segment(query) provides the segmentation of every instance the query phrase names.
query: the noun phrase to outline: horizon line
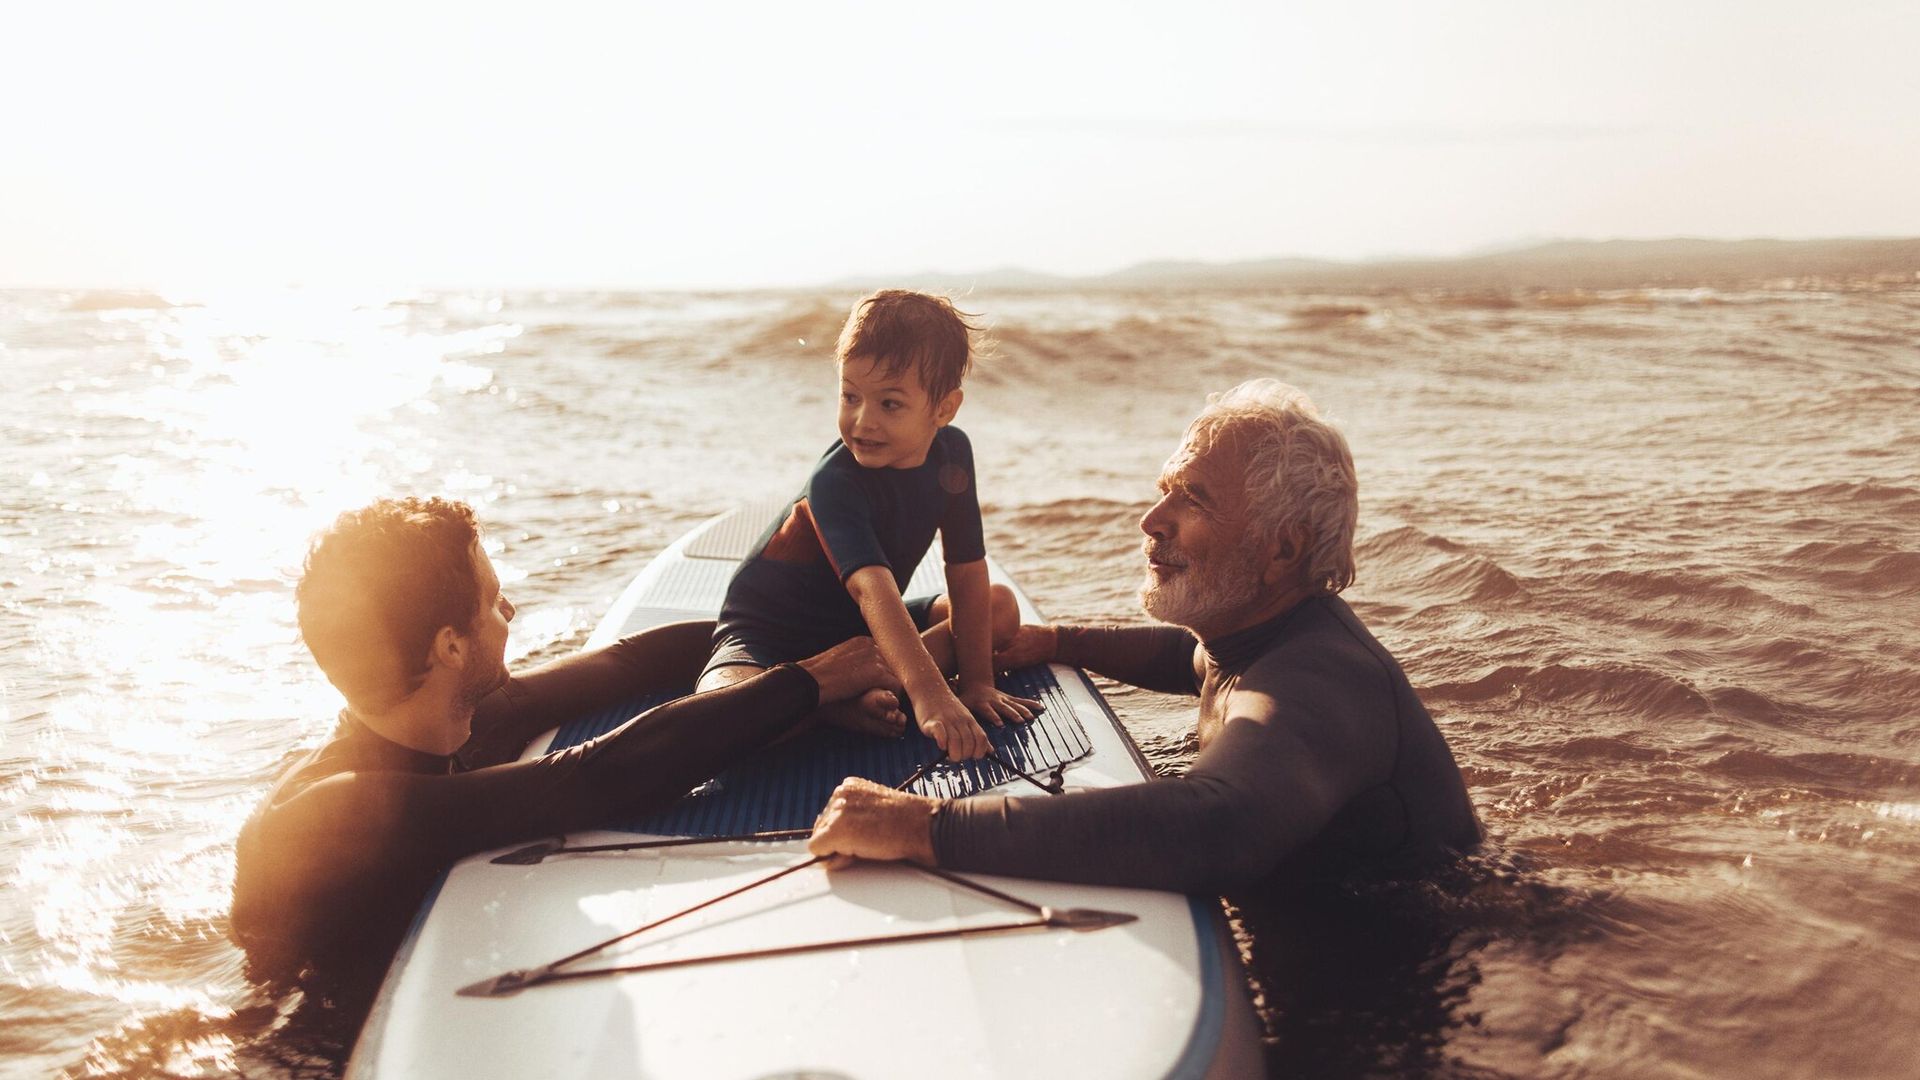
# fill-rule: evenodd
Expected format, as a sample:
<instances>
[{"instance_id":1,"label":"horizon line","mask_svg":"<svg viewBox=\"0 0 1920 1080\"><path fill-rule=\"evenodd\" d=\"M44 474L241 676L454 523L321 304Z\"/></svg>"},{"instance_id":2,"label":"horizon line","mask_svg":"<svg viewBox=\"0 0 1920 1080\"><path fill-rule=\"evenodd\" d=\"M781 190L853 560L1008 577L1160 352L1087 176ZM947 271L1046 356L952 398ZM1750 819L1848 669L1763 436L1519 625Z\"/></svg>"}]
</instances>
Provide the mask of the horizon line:
<instances>
[{"instance_id":1,"label":"horizon line","mask_svg":"<svg viewBox=\"0 0 1920 1080\"><path fill-rule=\"evenodd\" d=\"M1354 257L1284 254L1222 259L1166 255L1137 259L1112 269L1078 273L1038 269L1015 263L961 271L935 269L847 272L800 282L743 281L648 284L633 280L594 279L443 282L384 280L375 277L295 279L265 283L213 278L165 284L102 281L90 283L0 280L0 290L26 292L94 291L147 293L162 296L169 292L340 290L365 291L595 291L677 293L740 292L784 292L861 287L856 284L894 278L910 280L986 278L1022 275L1061 284L1096 283L1146 268L1162 266L1214 270L1273 263L1304 263L1345 270L1459 263L1510 256L1559 245L1585 245L1693 243L1727 247L1758 243L1812 245L1819 244L1920 242L1920 234L1876 234L1718 237L1682 234L1598 237L1558 236L1478 245L1450 254L1382 253Z\"/></svg>"}]
</instances>

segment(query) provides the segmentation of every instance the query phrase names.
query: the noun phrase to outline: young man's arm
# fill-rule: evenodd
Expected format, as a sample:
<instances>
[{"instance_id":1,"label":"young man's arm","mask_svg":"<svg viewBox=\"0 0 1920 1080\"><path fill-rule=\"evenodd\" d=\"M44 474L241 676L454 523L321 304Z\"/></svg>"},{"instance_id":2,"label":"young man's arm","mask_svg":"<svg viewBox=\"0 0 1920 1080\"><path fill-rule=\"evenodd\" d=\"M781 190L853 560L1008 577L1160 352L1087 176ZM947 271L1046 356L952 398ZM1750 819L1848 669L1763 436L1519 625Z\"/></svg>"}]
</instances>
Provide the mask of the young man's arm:
<instances>
[{"instance_id":1,"label":"young man's arm","mask_svg":"<svg viewBox=\"0 0 1920 1080\"><path fill-rule=\"evenodd\" d=\"M922 642L889 568L876 565L859 568L846 578L846 588L858 606L881 655L899 678L912 704L917 725L954 760L982 757L989 748L985 733L966 706L954 694Z\"/></svg>"},{"instance_id":2,"label":"young man's arm","mask_svg":"<svg viewBox=\"0 0 1920 1080\"><path fill-rule=\"evenodd\" d=\"M462 769L472 769L516 761L532 738L554 727L559 721L649 693L685 691L692 684L708 654L713 628L711 619L651 627L604 647L563 657L511 677L507 684L485 697L475 709L469 741L457 754Z\"/></svg>"},{"instance_id":3,"label":"young man's arm","mask_svg":"<svg viewBox=\"0 0 1920 1080\"><path fill-rule=\"evenodd\" d=\"M1095 627L1060 624L1021 625L1011 643L994 656L996 666L1009 669L1054 661L1080 667L1115 680L1157 692L1190 695L1198 694L1196 659L1197 638L1183 628L1164 625L1117 627Z\"/></svg>"},{"instance_id":4,"label":"young man's arm","mask_svg":"<svg viewBox=\"0 0 1920 1080\"><path fill-rule=\"evenodd\" d=\"M452 860L491 847L604 824L615 815L659 810L736 758L800 724L826 693L842 697L886 677L865 642L793 666L784 665L718 691L682 698L639 715L608 734L541 758L447 775L376 772L341 772L283 794L249 821L238 840L231 928L250 954L303 953L325 941L382 936L412 913L430 880Z\"/></svg>"}]
</instances>

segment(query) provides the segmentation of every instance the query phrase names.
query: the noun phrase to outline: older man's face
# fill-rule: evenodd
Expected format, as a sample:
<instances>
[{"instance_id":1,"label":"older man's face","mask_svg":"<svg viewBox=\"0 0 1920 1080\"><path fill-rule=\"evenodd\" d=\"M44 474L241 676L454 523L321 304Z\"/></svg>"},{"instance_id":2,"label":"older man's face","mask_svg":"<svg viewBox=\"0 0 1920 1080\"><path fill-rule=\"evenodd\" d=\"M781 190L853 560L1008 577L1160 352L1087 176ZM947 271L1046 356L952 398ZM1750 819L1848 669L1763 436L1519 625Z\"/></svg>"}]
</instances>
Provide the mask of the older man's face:
<instances>
[{"instance_id":1,"label":"older man's face","mask_svg":"<svg viewBox=\"0 0 1920 1080\"><path fill-rule=\"evenodd\" d=\"M1254 603L1260 595L1263 553L1248 543L1245 454L1239 440L1229 432L1215 439L1192 431L1163 468L1158 483L1162 498L1141 520L1148 571L1139 595L1146 611L1155 618L1205 634L1231 622L1234 614Z\"/></svg>"}]
</instances>

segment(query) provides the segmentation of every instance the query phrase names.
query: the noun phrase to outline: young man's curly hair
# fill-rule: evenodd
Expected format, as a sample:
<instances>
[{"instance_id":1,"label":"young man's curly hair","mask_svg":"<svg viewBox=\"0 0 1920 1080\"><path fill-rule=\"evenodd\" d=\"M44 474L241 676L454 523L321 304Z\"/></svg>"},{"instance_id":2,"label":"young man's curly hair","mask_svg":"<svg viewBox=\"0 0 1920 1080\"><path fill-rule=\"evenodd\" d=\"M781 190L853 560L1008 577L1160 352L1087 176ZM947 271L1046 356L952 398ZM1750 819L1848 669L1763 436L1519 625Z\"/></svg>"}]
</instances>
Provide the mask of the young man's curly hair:
<instances>
[{"instance_id":1,"label":"young man's curly hair","mask_svg":"<svg viewBox=\"0 0 1920 1080\"><path fill-rule=\"evenodd\" d=\"M385 704L417 689L427 675L433 638L442 627L472 628L482 608L471 551L480 533L472 510L466 503L437 498L388 498L342 514L312 541L296 591L300 632L317 663L350 703Z\"/></svg>"}]
</instances>

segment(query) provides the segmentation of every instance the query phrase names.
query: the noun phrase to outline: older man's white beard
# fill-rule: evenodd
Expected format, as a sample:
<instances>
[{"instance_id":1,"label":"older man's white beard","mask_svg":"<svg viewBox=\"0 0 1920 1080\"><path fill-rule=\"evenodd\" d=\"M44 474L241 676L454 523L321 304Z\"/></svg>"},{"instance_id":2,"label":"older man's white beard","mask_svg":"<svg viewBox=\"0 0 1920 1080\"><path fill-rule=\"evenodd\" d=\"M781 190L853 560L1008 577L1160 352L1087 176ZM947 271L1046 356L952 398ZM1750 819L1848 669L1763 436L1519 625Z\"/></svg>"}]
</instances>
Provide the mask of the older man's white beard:
<instances>
[{"instance_id":1,"label":"older man's white beard","mask_svg":"<svg viewBox=\"0 0 1920 1080\"><path fill-rule=\"evenodd\" d=\"M1147 614L1163 622L1192 629L1212 621L1223 614L1249 606L1259 595L1261 584L1254 560L1237 551L1209 567L1205 564L1189 562L1185 572L1165 582L1156 581L1150 569L1139 591L1139 599Z\"/></svg>"}]
</instances>

